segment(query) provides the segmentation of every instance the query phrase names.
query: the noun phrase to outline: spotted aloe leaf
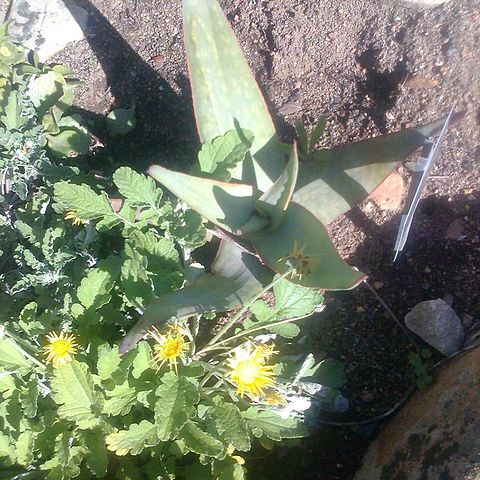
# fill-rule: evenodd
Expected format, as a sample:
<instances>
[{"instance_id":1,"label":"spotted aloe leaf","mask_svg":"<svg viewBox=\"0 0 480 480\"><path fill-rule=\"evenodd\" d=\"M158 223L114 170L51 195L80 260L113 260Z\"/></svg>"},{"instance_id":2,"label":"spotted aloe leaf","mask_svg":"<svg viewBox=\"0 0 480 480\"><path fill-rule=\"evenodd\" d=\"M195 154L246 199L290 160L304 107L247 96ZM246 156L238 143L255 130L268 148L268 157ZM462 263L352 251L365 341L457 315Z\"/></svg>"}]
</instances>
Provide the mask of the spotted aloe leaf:
<instances>
[{"instance_id":1,"label":"spotted aloe leaf","mask_svg":"<svg viewBox=\"0 0 480 480\"><path fill-rule=\"evenodd\" d=\"M313 153L313 160L301 165L296 189L292 200L310 210L319 220L325 224L330 222L338 216L349 210L367 197L393 170L400 162L406 158L422 145L428 137L438 134L443 126L445 119L441 119L426 125L342 146L328 150L320 150Z\"/></svg>"},{"instance_id":2,"label":"spotted aloe leaf","mask_svg":"<svg viewBox=\"0 0 480 480\"><path fill-rule=\"evenodd\" d=\"M254 213L255 202L259 195L250 185L223 182L218 180L190 175L172 171L158 165L154 165L149 168L148 173L178 197L211 222L230 232L236 232L239 228L250 220Z\"/></svg>"},{"instance_id":3,"label":"spotted aloe leaf","mask_svg":"<svg viewBox=\"0 0 480 480\"><path fill-rule=\"evenodd\" d=\"M283 274L293 270L292 274L287 277L290 281L304 286L334 290L341 290L353 288L365 277L362 273L353 269L341 258L322 224L314 214L298 204L291 202L282 222L278 228L259 238L251 240L258 254L266 264L276 272Z\"/></svg>"},{"instance_id":4,"label":"spotted aloe leaf","mask_svg":"<svg viewBox=\"0 0 480 480\"><path fill-rule=\"evenodd\" d=\"M273 123L262 95L251 72L229 23L216 0L183 0L185 43L197 126L202 143L210 141L230 130L240 127L251 131L255 136L251 150L251 157L248 157L231 172L233 178L258 187L262 191L266 191L281 174L283 169L282 154Z\"/></svg>"},{"instance_id":5,"label":"spotted aloe leaf","mask_svg":"<svg viewBox=\"0 0 480 480\"><path fill-rule=\"evenodd\" d=\"M163 323L174 317L179 319L186 318L192 315L216 311L226 311L237 307L248 302L273 279L273 272L261 264L255 256L249 254L241 249L235 243L223 241L221 244L215 260L212 266L212 274L205 274L189 285L180 290L162 296L148 306L139 322L132 328L123 340L119 348L122 353L127 351L135 345L145 334L152 325Z\"/></svg>"}]
</instances>

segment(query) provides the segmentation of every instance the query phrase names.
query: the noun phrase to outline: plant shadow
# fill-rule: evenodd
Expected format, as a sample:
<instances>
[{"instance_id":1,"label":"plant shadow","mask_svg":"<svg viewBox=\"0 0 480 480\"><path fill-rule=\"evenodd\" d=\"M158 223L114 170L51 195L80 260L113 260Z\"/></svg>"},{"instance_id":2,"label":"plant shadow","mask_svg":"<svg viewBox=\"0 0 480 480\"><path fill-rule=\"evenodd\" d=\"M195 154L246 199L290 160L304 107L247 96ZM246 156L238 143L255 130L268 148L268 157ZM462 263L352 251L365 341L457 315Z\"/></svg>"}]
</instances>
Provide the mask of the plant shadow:
<instances>
[{"instance_id":1,"label":"plant shadow","mask_svg":"<svg viewBox=\"0 0 480 480\"><path fill-rule=\"evenodd\" d=\"M77 106L73 108L73 113L79 113L84 118L93 134L105 148L97 150L101 158L112 158L115 164L130 164L142 169L161 158L162 162L170 163L182 161L186 156L193 156L198 144L191 101L190 87L187 78L181 74L177 76L176 83L180 88L180 93L176 92L156 69L141 57L129 44L95 5L89 0L77 0L76 4L88 12L88 21L83 28L86 40L104 72L109 93L113 98L113 108L127 108L135 106L136 116L136 127L125 136L111 136L107 130L104 116ZM73 16L78 20L78 9L72 8L70 1L63 1Z\"/></svg>"}]
</instances>

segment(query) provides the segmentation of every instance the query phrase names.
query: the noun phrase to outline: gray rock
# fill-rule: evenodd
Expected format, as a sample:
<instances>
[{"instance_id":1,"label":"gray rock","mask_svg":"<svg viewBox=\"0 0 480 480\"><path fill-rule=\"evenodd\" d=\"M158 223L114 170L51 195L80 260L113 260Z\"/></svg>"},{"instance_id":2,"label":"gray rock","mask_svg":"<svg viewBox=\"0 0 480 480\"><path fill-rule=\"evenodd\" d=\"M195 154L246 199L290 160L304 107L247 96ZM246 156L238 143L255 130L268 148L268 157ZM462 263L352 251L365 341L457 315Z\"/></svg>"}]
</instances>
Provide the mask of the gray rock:
<instances>
[{"instance_id":1,"label":"gray rock","mask_svg":"<svg viewBox=\"0 0 480 480\"><path fill-rule=\"evenodd\" d=\"M405 317L405 323L408 328L430 345L446 356L453 354L460 348L464 340L464 334L461 321L454 311L446 302L441 299L423 301L416 305Z\"/></svg>"},{"instance_id":2,"label":"gray rock","mask_svg":"<svg viewBox=\"0 0 480 480\"><path fill-rule=\"evenodd\" d=\"M16 41L39 53L40 60L44 61L63 49L69 43L82 39L84 35L83 31L86 27L88 19L88 13L70 0L24 0L13 0L9 16L11 23L9 32Z\"/></svg>"}]
</instances>

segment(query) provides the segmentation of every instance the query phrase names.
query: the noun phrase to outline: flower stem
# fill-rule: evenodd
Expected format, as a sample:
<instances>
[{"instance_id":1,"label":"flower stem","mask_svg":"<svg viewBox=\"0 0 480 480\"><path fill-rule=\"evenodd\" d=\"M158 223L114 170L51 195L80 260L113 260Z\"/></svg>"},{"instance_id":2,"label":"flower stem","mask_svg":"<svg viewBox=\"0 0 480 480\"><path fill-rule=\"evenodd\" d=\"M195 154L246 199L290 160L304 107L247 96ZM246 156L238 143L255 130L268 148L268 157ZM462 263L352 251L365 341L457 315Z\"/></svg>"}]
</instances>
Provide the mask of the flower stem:
<instances>
[{"instance_id":1,"label":"flower stem","mask_svg":"<svg viewBox=\"0 0 480 480\"><path fill-rule=\"evenodd\" d=\"M275 278L260 292L247 303L236 312L231 318L218 332L205 346L198 354L205 351L209 347L215 345L217 341L221 339L225 334L241 317L252 305L256 301L260 298L267 292L277 283L292 273L290 269L289 271ZM220 342L219 344L224 342Z\"/></svg>"},{"instance_id":2,"label":"flower stem","mask_svg":"<svg viewBox=\"0 0 480 480\"><path fill-rule=\"evenodd\" d=\"M308 314L303 316L280 320L275 322L270 323L252 327L221 341L209 347L207 346L199 352L198 351L197 355L223 348L220 346L231 342L239 338L243 337L260 330L269 329L276 326L301 320L307 318L312 314Z\"/></svg>"}]
</instances>

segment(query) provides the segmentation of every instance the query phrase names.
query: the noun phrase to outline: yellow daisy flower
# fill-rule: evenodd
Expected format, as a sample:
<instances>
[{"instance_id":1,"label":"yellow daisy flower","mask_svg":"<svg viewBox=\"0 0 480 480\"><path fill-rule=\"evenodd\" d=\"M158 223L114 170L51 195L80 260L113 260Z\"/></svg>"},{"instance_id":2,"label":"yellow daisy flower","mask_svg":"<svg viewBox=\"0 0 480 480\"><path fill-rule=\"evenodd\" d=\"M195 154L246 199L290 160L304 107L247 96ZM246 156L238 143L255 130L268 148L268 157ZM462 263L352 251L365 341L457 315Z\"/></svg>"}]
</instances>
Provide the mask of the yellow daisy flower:
<instances>
[{"instance_id":1,"label":"yellow daisy flower","mask_svg":"<svg viewBox=\"0 0 480 480\"><path fill-rule=\"evenodd\" d=\"M43 349L47 362L51 362L54 367L73 361L73 357L77 352L77 345L75 336L62 331L59 336L56 332L50 332L46 337L48 344Z\"/></svg>"},{"instance_id":2,"label":"yellow daisy flower","mask_svg":"<svg viewBox=\"0 0 480 480\"><path fill-rule=\"evenodd\" d=\"M273 377L273 366L265 365L265 361L270 354L270 348L266 354L264 346L256 346L249 343L235 349L232 357L228 359L227 364L230 369L229 375L230 379L237 387L237 391L242 398L246 394L251 397L260 396L264 396L264 389L275 384Z\"/></svg>"},{"instance_id":3,"label":"yellow daisy flower","mask_svg":"<svg viewBox=\"0 0 480 480\"><path fill-rule=\"evenodd\" d=\"M74 210L70 210L64 215L64 219L66 220L70 220L74 226L78 226L86 224L87 222L86 220L79 218Z\"/></svg>"},{"instance_id":4,"label":"yellow daisy flower","mask_svg":"<svg viewBox=\"0 0 480 480\"><path fill-rule=\"evenodd\" d=\"M189 348L189 342L186 342L184 338L186 334L185 330L176 324L169 326L168 330L166 334L161 334L155 327L149 332L156 342L154 349L153 359L157 367L157 371L162 367L165 362L169 363L170 367L174 367L177 372L178 359L183 357Z\"/></svg>"}]
</instances>

